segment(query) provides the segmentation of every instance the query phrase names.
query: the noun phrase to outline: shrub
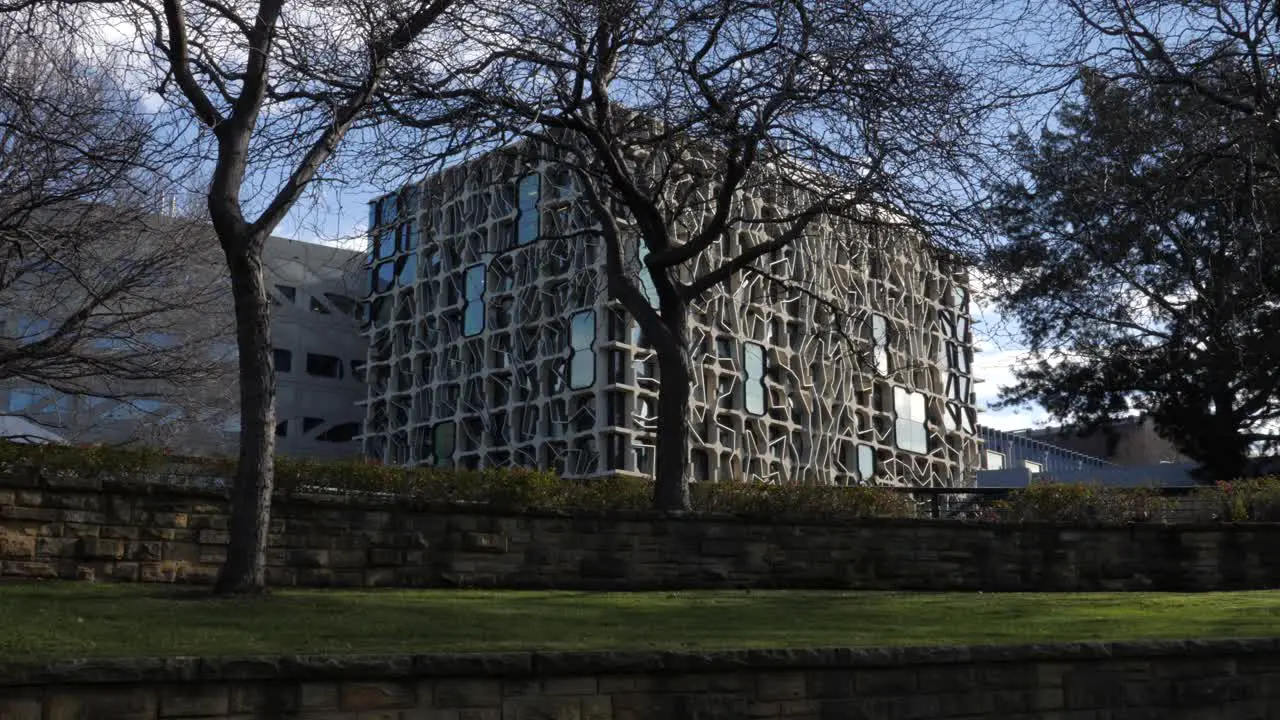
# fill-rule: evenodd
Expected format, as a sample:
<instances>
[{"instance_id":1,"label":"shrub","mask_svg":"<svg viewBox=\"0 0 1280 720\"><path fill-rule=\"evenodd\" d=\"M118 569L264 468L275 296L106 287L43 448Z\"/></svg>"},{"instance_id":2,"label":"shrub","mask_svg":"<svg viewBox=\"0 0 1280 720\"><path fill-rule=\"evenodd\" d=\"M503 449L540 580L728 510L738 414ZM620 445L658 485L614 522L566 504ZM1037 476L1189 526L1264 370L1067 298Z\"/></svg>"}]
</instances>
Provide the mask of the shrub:
<instances>
[{"instance_id":1,"label":"shrub","mask_svg":"<svg viewBox=\"0 0 1280 720\"><path fill-rule=\"evenodd\" d=\"M1172 504L1168 498L1163 498L1153 489L1124 489L1106 488L1096 484L1075 484L1044 482L1033 482L1025 489L1013 491L1008 498L995 503L995 510L1000 518L1007 521L1102 522L1120 523L1129 522L1160 522L1168 519Z\"/></svg>"},{"instance_id":2,"label":"shrub","mask_svg":"<svg viewBox=\"0 0 1280 720\"><path fill-rule=\"evenodd\" d=\"M699 483L691 486L691 504L696 511L731 513L775 517L808 517L829 518L852 517L912 517L916 515L914 504L906 494L880 487L836 487L793 483L771 484L747 482L727 482L723 483Z\"/></svg>"},{"instance_id":3,"label":"shrub","mask_svg":"<svg viewBox=\"0 0 1280 720\"><path fill-rule=\"evenodd\" d=\"M1280 477L1268 477L1218 482L1214 486L1200 490L1194 497L1201 512L1199 519L1209 521L1236 522L1280 522Z\"/></svg>"},{"instance_id":4,"label":"shrub","mask_svg":"<svg viewBox=\"0 0 1280 720\"><path fill-rule=\"evenodd\" d=\"M492 468L480 470L393 467L360 460L327 461L280 457L275 462L275 488L282 493L368 493L385 494L423 502L447 504L478 504L509 511L536 509L648 510L654 488L649 480L613 476L586 481L568 481L549 472L522 468ZM699 483L691 487L691 501L696 511L771 517L807 517L838 518L914 516L914 507L908 496L883 488L750 483ZM156 449L0 444L0 472L44 475L68 473L88 478L153 474L166 469L230 479L234 470L234 459L173 456Z\"/></svg>"},{"instance_id":5,"label":"shrub","mask_svg":"<svg viewBox=\"0 0 1280 720\"><path fill-rule=\"evenodd\" d=\"M72 446L48 444L25 444L0 442L0 473L34 475L41 477L65 477L70 475L91 479L107 476L124 476L157 471L166 463L165 452L153 448L94 446Z\"/></svg>"}]
</instances>

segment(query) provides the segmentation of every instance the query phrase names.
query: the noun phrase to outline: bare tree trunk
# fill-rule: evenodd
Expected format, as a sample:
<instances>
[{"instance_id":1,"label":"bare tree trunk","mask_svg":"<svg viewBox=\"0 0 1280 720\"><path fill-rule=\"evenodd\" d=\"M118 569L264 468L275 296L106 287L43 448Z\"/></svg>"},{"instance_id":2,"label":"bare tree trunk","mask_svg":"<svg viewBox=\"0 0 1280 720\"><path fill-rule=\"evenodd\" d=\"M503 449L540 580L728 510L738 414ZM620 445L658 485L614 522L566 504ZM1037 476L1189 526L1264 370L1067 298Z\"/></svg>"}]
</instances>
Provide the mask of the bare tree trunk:
<instances>
[{"instance_id":1,"label":"bare tree trunk","mask_svg":"<svg viewBox=\"0 0 1280 720\"><path fill-rule=\"evenodd\" d=\"M237 323L239 358L241 413L241 442L235 481L233 487L227 556L213 590L218 594L260 594L266 591L265 557L269 536L272 491L276 389L270 338L270 307L260 253L227 252Z\"/></svg>"},{"instance_id":2,"label":"bare tree trunk","mask_svg":"<svg viewBox=\"0 0 1280 720\"><path fill-rule=\"evenodd\" d=\"M689 445L689 423L691 390L693 382L691 363L687 345L687 308L669 308L664 302L662 318L667 333L653 336L659 366L660 382L658 402L654 502L655 509L666 511L686 511L690 509L690 502L687 473Z\"/></svg>"}]
</instances>

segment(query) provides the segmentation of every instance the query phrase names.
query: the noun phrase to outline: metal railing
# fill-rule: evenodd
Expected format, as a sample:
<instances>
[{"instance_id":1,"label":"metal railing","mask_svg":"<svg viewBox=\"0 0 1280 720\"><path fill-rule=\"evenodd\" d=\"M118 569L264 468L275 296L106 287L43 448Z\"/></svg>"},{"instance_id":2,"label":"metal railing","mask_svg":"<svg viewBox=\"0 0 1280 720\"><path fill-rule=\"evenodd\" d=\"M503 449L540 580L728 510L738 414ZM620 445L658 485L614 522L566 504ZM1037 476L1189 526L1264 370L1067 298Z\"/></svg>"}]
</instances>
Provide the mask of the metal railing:
<instances>
[{"instance_id":1,"label":"metal railing","mask_svg":"<svg viewBox=\"0 0 1280 720\"><path fill-rule=\"evenodd\" d=\"M920 488L912 487L885 488L902 494L912 499L917 509L917 517L936 519L994 519L1000 516L998 502L1009 498L1011 494L1024 488L975 487L971 488L949 487ZM1208 500L1195 497L1198 486L1144 488L1160 498L1169 500L1162 512L1162 517L1155 519L1168 521L1187 520L1204 517L1208 511Z\"/></svg>"}]
</instances>

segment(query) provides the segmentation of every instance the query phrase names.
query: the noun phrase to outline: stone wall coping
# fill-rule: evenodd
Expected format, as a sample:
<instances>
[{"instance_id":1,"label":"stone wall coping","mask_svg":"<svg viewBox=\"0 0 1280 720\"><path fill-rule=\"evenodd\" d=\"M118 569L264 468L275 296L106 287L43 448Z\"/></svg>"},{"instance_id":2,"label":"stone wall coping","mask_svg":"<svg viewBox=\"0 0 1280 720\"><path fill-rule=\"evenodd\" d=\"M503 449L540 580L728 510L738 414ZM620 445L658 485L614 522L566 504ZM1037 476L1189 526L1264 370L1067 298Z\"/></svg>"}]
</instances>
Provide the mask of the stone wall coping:
<instances>
[{"instance_id":1,"label":"stone wall coping","mask_svg":"<svg viewBox=\"0 0 1280 720\"><path fill-rule=\"evenodd\" d=\"M1092 660L1268 654L1280 653L1280 638L1090 642L1020 645L732 650L701 652L686 651L445 653L406 655L315 655L205 658L193 657L68 660L43 664L0 662L0 687L136 683L183 683L229 681L356 681L454 677L524 678L586 675L736 672L744 670L829 670L982 663L1061 662Z\"/></svg>"},{"instance_id":2,"label":"stone wall coping","mask_svg":"<svg viewBox=\"0 0 1280 720\"><path fill-rule=\"evenodd\" d=\"M1027 521L1005 522L920 518L820 518L797 516L768 516L705 512L675 513L645 510L565 510L543 509L514 510L482 504L444 503L369 493L338 493L278 492L274 504L347 510L361 510L577 520L703 522L750 525L771 524L817 527L870 527L965 528L970 531L995 533L1030 528L1050 530L1106 530L1132 532L1265 531L1280 530L1279 522L1124 523ZM107 492L155 498L229 500L229 491L200 484L216 478L212 476L193 477L159 473L153 477L106 477L91 479L43 477L24 478L11 474L0 475L0 489L93 493Z\"/></svg>"}]
</instances>

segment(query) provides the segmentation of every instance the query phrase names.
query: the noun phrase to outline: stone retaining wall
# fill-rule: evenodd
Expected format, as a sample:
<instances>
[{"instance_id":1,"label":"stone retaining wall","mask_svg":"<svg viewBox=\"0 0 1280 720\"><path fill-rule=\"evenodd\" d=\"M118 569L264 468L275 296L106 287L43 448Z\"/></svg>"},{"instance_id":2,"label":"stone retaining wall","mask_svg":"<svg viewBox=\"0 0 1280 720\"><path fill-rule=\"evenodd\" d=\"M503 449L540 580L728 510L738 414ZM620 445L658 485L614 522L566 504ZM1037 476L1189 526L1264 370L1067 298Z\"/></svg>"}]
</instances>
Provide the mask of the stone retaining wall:
<instances>
[{"instance_id":1,"label":"stone retaining wall","mask_svg":"<svg viewBox=\"0 0 1280 720\"><path fill-rule=\"evenodd\" d=\"M582 589L625 589L751 587L1022 591L1145 590L1193 591L1280 587L1280 525L1069 526L1050 524L1003 525L921 520L874 520L827 523L705 516L676 518L644 513L584 514L527 513L518 515L413 505L402 501L317 496L279 499L275 506L268 581L275 586L474 586ZM0 478L0 575L20 577L210 583L225 555L228 504L222 493L128 480L86 485L82 480Z\"/></svg>"},{"instance_id":2,"label":"stone retaining wall","mask_svg":"<svg viewBox=\"0 0 1280 720\"><path fill-rule=\"evenodd\" d=\"M1211 718L1221 720L1276 717L1280 710L1280 640L1125 643L1020 647L722 652L698 655L669 653L590 653L252 659L77 662L40 667L0 665L0 718L7 720L137 720L288 718L299 720L779 720L930 720L935 718L1091 720Z\"/></svg>"}]
</instances>

